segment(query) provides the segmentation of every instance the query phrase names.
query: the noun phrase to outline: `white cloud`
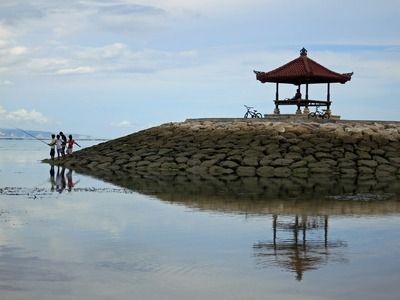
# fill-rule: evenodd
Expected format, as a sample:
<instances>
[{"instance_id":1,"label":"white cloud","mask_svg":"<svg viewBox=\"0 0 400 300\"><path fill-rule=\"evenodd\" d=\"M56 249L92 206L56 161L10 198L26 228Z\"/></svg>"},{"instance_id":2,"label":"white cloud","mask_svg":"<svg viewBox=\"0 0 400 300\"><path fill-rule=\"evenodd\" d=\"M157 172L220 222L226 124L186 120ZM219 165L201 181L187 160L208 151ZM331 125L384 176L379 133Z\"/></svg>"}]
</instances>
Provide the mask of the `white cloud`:
<instances>
[{"instance_id":1,"label":"white cloud","mask_svg":"<svg viewBox=\"0 0 400 300\"><path fill-rule=\"evenodd\" d=\"M128 128L133 127L133 125L130 121L124 120L123 121L117 122L113 122L110 124L112 127L119 128Z\"/></svg>"},{"instance_id":2,"label":"white cloud","mask_svg":"<svg viewBox=\"0 0 400 300\"><path fill-rule=\"evenodd\" d=\"M0 107L0 120L5 121L11 121L19 123L22 122L30 122L34 123L43 124L48 122L48 118L46 117L41 113L35 110L31 110L31 111L25 109L21 109L14 111L9 111L5 110L1 105Z\"/></svg>"},{"instance_id":3,"label":"white cloud","mask_svg":"<svg viewBox=\"0 0 400 300\"><path fill-rule=\"evenodd\" d=\"M28 49L26 47L18 46L17 47L13 47L9 49L9 53L12 55L14 55L18 56L24 54L28 52Z\"/></svg>"},{"instance_id":4,"label":"white cloud","mask_svg":"<svg viewBox=\"0 0 400 300\"><path fill-rule=\"evenodd\" d=\"M94 73L96 70L97 69L89 66L79 66L81 67L69 68L65 69L61 69L56 72L56 74L63 75L77 74L81 74Z\"/></svg>"},{"instance_id":5,"label":"white cloud","mask_svg":"<svg viewBox=\"0 0 400 300\"><path fill-rule=\"evenodd\" d=\"M13 85L13 82L9 80L0 80L0 86L8 86Z\"/></svg>"}]
</instances>

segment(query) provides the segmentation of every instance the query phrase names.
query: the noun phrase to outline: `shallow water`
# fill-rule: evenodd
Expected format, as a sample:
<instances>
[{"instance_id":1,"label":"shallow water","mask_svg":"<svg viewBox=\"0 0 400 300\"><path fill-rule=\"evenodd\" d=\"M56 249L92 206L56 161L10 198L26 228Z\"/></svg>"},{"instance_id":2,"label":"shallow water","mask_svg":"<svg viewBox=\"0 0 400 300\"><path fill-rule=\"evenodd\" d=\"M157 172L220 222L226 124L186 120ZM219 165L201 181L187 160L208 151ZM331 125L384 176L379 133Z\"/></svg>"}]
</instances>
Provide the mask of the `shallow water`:
<instances>
[{"instance_id":1,"label":"shallow water","mask_svg":"<svg viewBox=\"0 0 400 300\"><path fill-rule=\"evenodd\" d=\"M287 198L237 193L229 185L222 187L219 183L211 189L209 181L194 182L175 178L173 182L150 178L125 178L125 182L116 185L56 167L52 179L50 166L38 162L48 154L40 142L0 140L0 299L247 299L398 299L400 266L400 201L397 193L385 190L381 193L335 194L324 198L291 196Z\"/></svg>"}]
</instances>

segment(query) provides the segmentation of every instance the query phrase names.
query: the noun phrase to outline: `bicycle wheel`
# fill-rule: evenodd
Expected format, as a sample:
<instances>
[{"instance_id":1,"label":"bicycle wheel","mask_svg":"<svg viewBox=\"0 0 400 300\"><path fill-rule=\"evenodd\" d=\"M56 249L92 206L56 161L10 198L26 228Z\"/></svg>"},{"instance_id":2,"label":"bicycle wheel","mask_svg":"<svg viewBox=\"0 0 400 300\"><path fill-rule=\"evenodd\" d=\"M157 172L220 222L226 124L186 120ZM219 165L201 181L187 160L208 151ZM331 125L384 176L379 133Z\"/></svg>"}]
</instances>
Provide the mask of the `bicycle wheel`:
<instances>
[{"instance_id":1,"label":"bicycle wheel","mask_svg":"<svg viewBox=\"0 0 400 300\"><path fill-rule=\"evenodd\" d=\"M263 117L261 113L257 113L256 116L256 118L262 118Z\"/></svg>"},{"instance_id":2,"label":"bicycle wheel","mask_svg":"<svg viewBox=\"0 0 400 300\"><path fill-rule=\"evenodd\" d=\"M249 112L246 112L244 116L244 118L248 118L249 114Z\"/></svg>"}]
</instances>

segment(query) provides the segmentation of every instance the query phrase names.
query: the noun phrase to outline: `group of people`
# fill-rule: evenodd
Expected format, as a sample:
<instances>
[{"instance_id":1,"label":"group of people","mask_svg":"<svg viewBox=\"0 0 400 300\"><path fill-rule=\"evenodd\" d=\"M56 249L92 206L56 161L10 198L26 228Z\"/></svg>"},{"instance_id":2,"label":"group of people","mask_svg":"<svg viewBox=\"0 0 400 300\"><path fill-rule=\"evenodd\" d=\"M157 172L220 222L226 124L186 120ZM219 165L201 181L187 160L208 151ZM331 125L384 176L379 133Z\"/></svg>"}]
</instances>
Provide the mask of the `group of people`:
<instances>
[{"instance_id":1,"label":"group of people","mask_svg":"<svg viewBox=\"0 0 400 300\"><path fill-rule=\"evenodd\" d=\"M62 131L58 135L53 134L51 136L51 140L49 144L47 144L51 147L50 150L50 155L52 160L54 160L56 151L57 149L57 157L58 159L63 158L67 155L72 155L73 151L73 145L75 144L79 147L81 147L73 138L71 134L68 137L68 141L67 138Z\"/></svg>"}]
</instances>

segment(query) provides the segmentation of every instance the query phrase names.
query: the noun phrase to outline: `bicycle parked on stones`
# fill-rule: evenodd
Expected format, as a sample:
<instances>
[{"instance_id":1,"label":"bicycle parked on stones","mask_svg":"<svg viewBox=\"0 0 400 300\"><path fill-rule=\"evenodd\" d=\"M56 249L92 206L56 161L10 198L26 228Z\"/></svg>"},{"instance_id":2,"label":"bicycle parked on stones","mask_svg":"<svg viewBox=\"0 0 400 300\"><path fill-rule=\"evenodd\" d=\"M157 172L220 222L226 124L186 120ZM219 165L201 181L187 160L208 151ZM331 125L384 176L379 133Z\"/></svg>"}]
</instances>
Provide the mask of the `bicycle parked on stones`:
<instances>
[{"instance_id":1,"label":"bicycle parked on stones","mask_svg":"<svg viewBox=\"0 0 400 300\"><path fill-rule=\"evenodd\" d=\"M315 112L311 112L308 114L308 118L314 118L319 119L317 118L324 119L328 119L330 118L330 114L327 110L323 109L322 111L319 111L319 106L316 106L316 108Z\"/></svg>"},{"instance_id":2,"label":"bicycle parked on stones","mask_svg":"<svg viewBox=\"0 0 400 300\"><path fill-rule=\"evenodd\" d=\"M247 111L244 116L244 118L261 118L263 117L261 113L260 113L252 107L251 107L244 105L247 110Z\"/></svg>"}]
</instances>

